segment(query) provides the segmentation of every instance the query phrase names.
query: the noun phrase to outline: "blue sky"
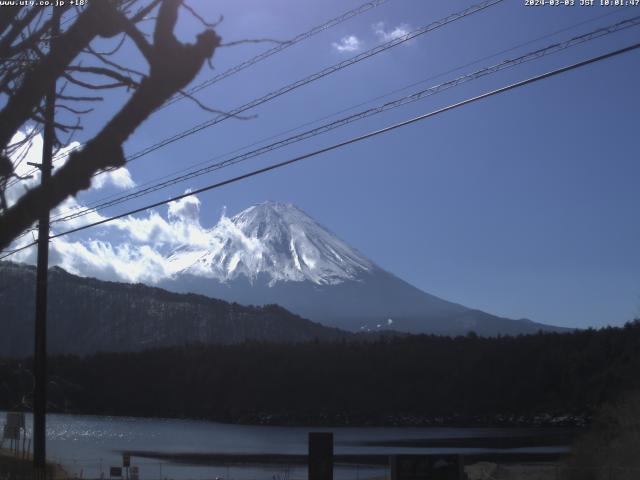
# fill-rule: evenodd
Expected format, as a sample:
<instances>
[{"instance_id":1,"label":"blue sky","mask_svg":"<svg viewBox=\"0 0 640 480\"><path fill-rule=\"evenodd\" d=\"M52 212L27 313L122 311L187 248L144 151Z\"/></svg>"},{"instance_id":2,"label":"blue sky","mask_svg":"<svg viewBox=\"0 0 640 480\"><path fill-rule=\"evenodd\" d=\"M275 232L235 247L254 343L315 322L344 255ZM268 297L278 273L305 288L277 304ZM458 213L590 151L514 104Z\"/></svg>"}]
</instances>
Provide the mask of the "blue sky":
<instances>
[{"instance_id":1,"label":"blue sky","mask_svg":"<svg viewBox=\"0 0 640 480\"><path fill-rule=\"evenodd\" d=\"M231 215L255 203L272 200L294 203L378 264L429 293L498 315L572 327L619 325L640 315L640 229L637 194L640 169L638 138L640 55L637 51L498 96L291 167L199 195L201 226L212 227L225 209ZM131 180L139 184L430 78L407 93L639 14L640 7L526 7L522 0L507 0L486 10L450 24L252 110L257 117L249 120L230 120L130 164ZM328 30L199 93L198 98L217 109L230 109L379 44L386 35L423 26L478 2L469 1L389 0L386 4ZM640 28L636 27L467 84L435 96L158 193L101 213L110 215L303 153L446 105L514 81L639 41ZM218 30L225 41L266 37L286 40L362 3L362 0L292 1L190 1L205 18L225 17ZM211 117L186 100L157 112L125 145L128 154ZM204 68L195 84L270 47L260 44L218 49L213 60L215 71ZM83 140L89 137L127 97L115 92L87 122ZM442 73L583 21L580 26L449 74ZM115 245L128 240L121 230L90 230L74 238L79 242L97 238ZM179 37L187 41L203 28L184 11L179 24ZM119 191L109 184L80 196L82 203ZM122 56L135 64L140 57L128 47ZM166 206L157 212L166 219Z\"/></svg>"}]
</instances>

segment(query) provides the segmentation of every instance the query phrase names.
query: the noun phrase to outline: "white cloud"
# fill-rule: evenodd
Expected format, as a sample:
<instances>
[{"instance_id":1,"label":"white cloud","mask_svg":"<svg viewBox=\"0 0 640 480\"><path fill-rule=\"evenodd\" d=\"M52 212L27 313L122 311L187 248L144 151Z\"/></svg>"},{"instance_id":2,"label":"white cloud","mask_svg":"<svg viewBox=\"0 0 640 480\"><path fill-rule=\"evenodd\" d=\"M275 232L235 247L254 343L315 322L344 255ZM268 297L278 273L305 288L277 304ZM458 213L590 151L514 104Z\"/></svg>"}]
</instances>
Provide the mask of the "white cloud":
<instances>
[{"instance_id":1,"label":"white cloud","mask_svg":"<svg viewBox=\"0 0 640 480\"><path fill-rule=\"evenodd\" d=\"M31 176L25 180L17 181L14 177L9 180L9 186L5 191L8 205L12 206L25 191L36 186L40 183L40 172L28 163L40 163L42 159L43 140L41 135L35 135L30 141L12 153L10 158L14 165L15 173L22 177ZM22 131L18 131L11 140L11 144L20 142L26 139L27 133ZM73 143L64 149L63 152L75 147L78 143Z\"/></svg>"},{"instance_id":2,"label":"white cloud","mask_svg":"<svg viewBox=\"0 0 640 480\"><path fill-rule=\"evenodd\" d=\"M90 276L108 280L131 282L147 282L154 283L168 276L165 259L161 254L147 245L133 245L125 243L115 246L108 242L97 240L89 240L84 242L76 241L71 242L61 238L51 241L51 263L60 266L71 273L83 276Z\"/></svg>"},{"instance_id":3,"label":"white cloud","mask_svg":"<svg viewBox=\"0 0 640 480\"><path fill-rule=\"evenodd\" d=\"M206 247L210 241L206 230L201 225L197 217L170 216L165 220L158 212L151 212L145 217L136 217L130 216L104 225L118 229L129 241L152 245L158 249L165 247L169 248L179 246Z\"/></svg>"},{"instance_id":4,"label":"white cloud","mask_svg":"<svg viewBox=\"0 0 640 480\"><path fill-rule=\"evenodd\" d=\"M85 211L82 216L70 219L66 219L62 221L57 220L61 217L65 217L74 213L86 210L86 206L81 203L74 197L69 197L51 211L51 222L53 231L61 231L82 226L87 224L96 222L105 219L102 215L96 211Z\"/></svg>"},{"instance_id":5,"label":"white cloud","mask_svg":"<svg viewBox=\"0 0 640 480\"><path fill-rule=\"evenodd\" d=\"M132 282L143 282L156 283L171 276L174 268L167 259L167 253L178 247L197 249L208 249L212 240L208 231L199 223L200 201L197 196L193 195L168 204L166 219L157 212L153 211L144 216L135 217L131 216L107 223L97 229L98 234L115 230L122 236L117 245L104 240L70 241L63 237L58 239L52 243L52 262L73 273L86 276L93 276L104 279Z\"/></svg>"},{"instance_id":6,"label":"white cloud","mask_svg":"<svg viewBox=\"0 0 640 480\"><path fill-rule=\"evenodd\" d=\"M59 266L72 273L84 276L91 276L107 280L156 283L171 276L176 267L166 258L173 249L180 247L197 250L209 250L217 240L200 223L200 201L197 196L192 195L168 204L165 217L156 211L136 216L128 216L85 231L88 238L65 236L52 239L50 246L50 266ZM70 197L52 211L52 233L58 233L106 218L96 211L69 221L55 223L55 217L62 213L66 214L86 208L77 198ZM104 179L92 182L93 188L102 188L108 185L119 188L129 188L135 185L129 172L124 168L95 177ZM29 149L23 151L26 156L17 169L17 173L23 175L33 168L26 165L26 161L39 162L42 149L42 136L35 136ZM33 178L20 182L6 191L10 206L24 193L25 188L31 188L40 183L39 172ZM13 255L8 260L35 264L36 256L35 248L29 248ZM36 236L32 231L15 240L9 249L19 248L32 242ZM14 141L25 138L25 133L18 133ZM64 150L73 148L78 144L72 144Z\"/></svg>"},{"instance_id":7,"label":"white cloud","mask_svg":"<svg viewBox=\"0 0 640 480\"><path fill-rule=\"evenodd\" d=\"M363 43L357 36L353 35L349 35L344 37L338 42L331 43L333 47L340 52L354 52L358 51L362 49Z\"/></svg>"},{"instance_id":8,"label":"white cloud","mask_svg":"<svg viewBox=\"0 0 640 480\"><path fill-rule=\"evenodd\" d=\"M63 237L52 242L52 262L75 274L119 281L156 283L171 276L174 268L167 259L167 254L173 249L180 247L204 249L210 248L211 240L206 229L201 226L199 219L200 200L194 195L175 202L170 202L166 219L154 210L145 216L134 217L130 216L99 226L98 233L116 229L123 237L117 245L103 240L70 241Z\"/></svg>"},{"instance_id":9,"label":"white cloud","mask_svg":"<svg viewBox=\"0 0 640 480\"><path fill-rule=\"evenodd\" d=\"M26 191L40 184L40 172L28 163L41 163L42 157L43 140L42 135L35 135L30 142L12 154L11 159L16 166L15 173L22 177L32 175L27 179L15 183L13 178L9 182L11 186L7 188L6 193L7 201L9 206L13 205ZM118 189L132 188L136 185L127 169L123 167L112 171L104 172L92 178L91 187L97 190L108 186L112 186ZM77 142L73 142L60 150L57 155L62 157L54 163L54 171L64 165L68 159L68 153L81 145ZM52 212L52 217L60 212L78 206L74 198L68 198ZM16 143L26 139L27 133L19 130L12 139L10 143Z\"/></svg>"},{"instance_id":10,"label":"white cloud","mask_svg":"<svg viewBox=\"0 0 640 480\"><path fill-rule=\"evenodd\" d=\"M209 250L216 239L211 237L209 231L201 226L199 218L200 200L194 195L169 204L166 218L154 211L142 216L129 216L85 231L93 236L86 239L75 239L70 236L59 237L52 240L50 246L50 266L59 266L73 274L115 281L156 283L171 276L176 270L167 257L173 249L180 247L198 250ZM69 222L53 223L52 234L104 218L95 212ZM35 264L37 250L33 247L17 253L10 257L11 261ZM30 232L15 241L9 249L18 248L32 242L35 238L35 233ZM70 199L65 203L64 208L84 208L74 199Z\"/></svg>"},{"instance_id":11,"label":"white cloud","mask_svg":"<svg viewBox=\"0 0 640 480\"><path fill-rule=\"evenodd\" d=\"M92 189L101 189L109 185L119 189L126 189L135 187L136 183L134 182L128 169L124 167L114 170L104 171L92 178L91 185Z\"/></svg>"},{"instance_id":12,"label":"white cloud","mask_svg":"<svg viewBox=\"0 0 640 480\"><path fill-rule=\"evenodd\" d=\"M169 203L168 216L170 220L180 220L190 222L195 222L199 221L200 206L201 202L197 196L193 195ZM191 191L190 188L184 192L187 193Z\"/></svg>"},{"instance_id":13,"label":"white cloud","mask_svg":"<svg viewBox=\"0 0 640 480\"><path fill-rule=\"evenodd\" d=\"M156 283L171 276L176 269L167 258L169 252L178 247L206 250L210 248L215 239L201 225L199 219L199 210L200 200L193 195L179 201L170 203L168 207L167 219L155 211L150 212L146 215L135 217L131 216L110 222L86 231L92 234L92 238L79 240L64 236L53 239L50 245L50 266L59 266L73 274L115 281ZM36 255L35 248L31 248L13 255L10 259L17 262L35 263ZM95 221L96 217L88 219L81 217L76 225L66 223L58 224L59 231L90 221ZM11 249L19 247L33 241L33 236L29 234L19 239L12 245Z\"/></svg>"},{"instance_id":14,"label":"white cloud","mask_svg":"<svg viewBox=\"0 0 640 480\"><path fill-rule=\"evenodd\" d=\"M378 38L382 42L388 42L397 38L407 35L411 31L411 27L407 24L403 23L391 29L385 29L385 23L381 21L374 24L372 26L374 33Z\"/></svg>"}]
</instances>

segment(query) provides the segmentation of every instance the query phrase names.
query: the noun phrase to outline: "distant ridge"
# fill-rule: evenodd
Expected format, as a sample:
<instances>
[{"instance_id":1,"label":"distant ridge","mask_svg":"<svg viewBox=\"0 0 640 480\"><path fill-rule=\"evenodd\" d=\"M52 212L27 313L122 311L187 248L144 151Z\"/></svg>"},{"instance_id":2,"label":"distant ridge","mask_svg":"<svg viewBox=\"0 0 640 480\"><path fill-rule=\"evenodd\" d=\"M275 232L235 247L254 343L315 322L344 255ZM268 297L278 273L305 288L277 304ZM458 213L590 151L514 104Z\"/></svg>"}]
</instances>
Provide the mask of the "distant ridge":
<instances>
[{"instance_id":1,"label":"distant ridge","mask_svg":"<svg viewBox=\"0 0 640 480\"><path fill-rule=\"evenodd\" d=\"M173 273L172 277L159 283L166 289L181 292L193 292L246 304L278 304L302 316L326 325L352 331L377 331L387 329L410 333L429 333L447 335L465 334L471 331L484 336L526 334L541 331L564 331L568 329L533 322L525 319L515 320L496 316L436 297L420 290L381 268L325 228L296 206L287 203L266 202L250 207L231 218L223 217L208 233L209 245L205 247L181 247L170 253L167 259Z\"/></svg>"},{"instance_id":2,"label":"distant ridge","mask_svg":"<svg viewBox=\"0 0 640 480\"><path fill-rule=\"evenodd\" d=\"M48 317L49 353L89 354L101 351L136 351L152 347L171 346L198 343L232 344L250 340L285 343L316 340L334 340L350 336L350 334L311 322L291 313L279 306L249 307L193 294L180 294L145 285L110 282L75 276L55 266L49 272L49 302ZM0 356L23 357L33 354L35 267L7 262L0 262L0 304L3 310L0 319Z\"/></svg>"}]
</instances>

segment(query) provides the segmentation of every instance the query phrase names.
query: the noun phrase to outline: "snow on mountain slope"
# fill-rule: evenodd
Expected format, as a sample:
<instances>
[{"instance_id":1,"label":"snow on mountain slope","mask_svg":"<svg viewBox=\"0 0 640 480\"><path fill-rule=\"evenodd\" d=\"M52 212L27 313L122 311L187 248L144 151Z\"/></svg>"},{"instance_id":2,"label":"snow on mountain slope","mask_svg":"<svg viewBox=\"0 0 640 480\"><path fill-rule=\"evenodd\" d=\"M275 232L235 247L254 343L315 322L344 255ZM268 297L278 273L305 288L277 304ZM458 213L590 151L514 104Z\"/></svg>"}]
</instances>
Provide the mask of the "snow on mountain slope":
<instances>
[{"instance_id":1,"label":"snow on mountain slope","mask_svg":"<svg viewBox=\"0 0 640 480\"><path fill-rule=\"evenodd\" d=\"M224 217L209 231L210 244L206 249L178 248L168 258L172 273L214 278L222 282L227 282L243 276L252 281L260 275L266 275L271 286L280 281L308 281L318 285L332 285L355 279L363 273L372 271L375 267L373 263L331 233L294 205L282 203L266 202L250 207L231 218Z\"/></svg>"},{"instance_id":2,"label":"snow on mountain slope","mask_svg":"<svg viewBox=\"0 0 640 480\"><path fill-rule=\"evenodd\" d=\"M175 249L167 259L172 275L158 285L176 292L191 292L242 304L263 305L276 303L303 317L326 325L352 331L365 331L389 328L402 332L453 335L464 334L471 330L483 335L533 333L539 330L559 330L554 327L523 320L513 320L499 317L439 298L422 291L379 267L317 223L305 213L291 204L267 202L249 208L231 218L224 217L206 233L210 243L203 247L186 247Z\"/></svg>"}]
</instances>

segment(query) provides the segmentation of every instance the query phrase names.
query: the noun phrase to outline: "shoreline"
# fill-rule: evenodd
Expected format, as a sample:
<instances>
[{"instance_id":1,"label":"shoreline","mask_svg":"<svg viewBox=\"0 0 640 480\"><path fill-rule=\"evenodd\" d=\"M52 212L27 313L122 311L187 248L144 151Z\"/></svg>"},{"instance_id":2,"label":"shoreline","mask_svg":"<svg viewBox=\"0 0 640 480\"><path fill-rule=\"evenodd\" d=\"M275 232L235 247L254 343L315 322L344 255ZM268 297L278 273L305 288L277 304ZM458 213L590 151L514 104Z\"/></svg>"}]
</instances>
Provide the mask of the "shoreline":
<instances>
[{"instance_id":1,"label":"shoreline","mask_svg":"<svg viewBox=\"0 0 640 480\"><path fill-rule=\"evenodd\" d=\"M193 453L149 451L125 451L134 457L157 460L178 464L209 466L253 466L308 465L308 456L304 454L250 454L228 453ZM530 453L522 452L510 453L504 452L488 452L480 453L462 454L465 464L470 465L483 462L506 464L539 463L557 463L567 457L567 452ZM334 465L345 466L388 466L390 454L334 454Z\"/></svg>"},{"instance_id":2,"label":"shoreline","mask_svg":"<svg viewBox=\"0 0 640 480\"><path fill-rule=\"evenodd\" d=\"M185 416L166 417L162 416L148 416L107 412L60 411L53 410L47 414L71 415L76 416L141 419L164 421L198 421L243 426L257 426L307 428L417 428L484 428L569 429L579 431L585 430L591 423L593 416L586 414L553 414L545 413L524 415L520 414L497 414L478 416L449 415L445 416L425 416L406 414L390 414L373 417L359 417L336 414L322 414L301 416L264 413L242 415L232 418L205 418ZM28 415L32 412L24 410Z\"/></svg>"},{"instance_id":3,"label":"shoreline","mask_svg":"<svg viewBox=\"0 0 640 480\"><path fill-rule=\"evenodd\" d=\"M361 417L341 415L322 414L302 417L298 416L261 413L242 416L232 420L221 421L221 423L231 423L241 425L256 425L294 427L380 427L386 428L397 427L401 428L420 427L465 428L563 428L584 429L590 425L592 418L589 414L551 414L547 413L535 414L496 414L477 416L448 415L438 416L426 416L407 414L385 414L374 417Z\"/></svg>"}]
</instances>

